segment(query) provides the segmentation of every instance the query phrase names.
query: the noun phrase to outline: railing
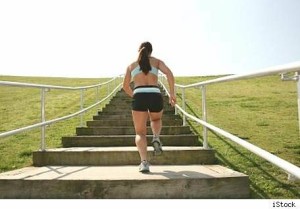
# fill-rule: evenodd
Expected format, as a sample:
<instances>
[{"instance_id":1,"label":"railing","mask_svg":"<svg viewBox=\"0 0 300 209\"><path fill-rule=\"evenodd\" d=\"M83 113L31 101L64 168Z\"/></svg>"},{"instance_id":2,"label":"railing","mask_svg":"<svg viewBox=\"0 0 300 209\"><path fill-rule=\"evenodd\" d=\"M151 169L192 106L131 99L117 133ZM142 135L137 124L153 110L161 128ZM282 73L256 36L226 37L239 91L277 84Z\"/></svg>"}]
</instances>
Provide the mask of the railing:
<instances>
[{"instance_id":1,"label":"railing","mask_svg":"<svg viewBox=\"0 0 300 209\"><path fill-rule=\"evenodd\" d=\"M40 150L45 151L46 144L45 143L45 136L46 126L61 121L72 118L80 114L80 126L83 126L83 113L84 113L100 104L108 99L120 89L121 85L121 76L117 76L106 82L94 85L79 87L71 87L48 85L37 84L14 82L4 81L0 81L0 86L24 87L27 88L36 88L41 90L41 96L40 100L41 108L41 122L31 125L13 130L2 133L0 133L0 138L9 136L26 131L41 127L41 141ZM52 89L69 90L75 90L80 91L80 110L72 114L46 121L45 118L45 96L47 91ZM88 107L84 108L84 91L88 89L93 89L96 88L96 102ZM99 97L99 88L107 85L107 96L106 96L100 100Z\"/></svg>"},{"instance_id":2,"label":"railing","mask_svg":"<svg viewBox=\"0 0 300 209\"><path fill-rule=\"evenodd\" d=\"M202 125L203 127L203 146L205 149L209 149L208 145L207 132L207 128L227 138L259 156L287 172L289 180L300 180L300 168L260 148L249 143L242 139L219 128L207 122L206 99L206 86L209 85L232 81L259 77L271 75L281 73L281 80L293 80L297 82L298 98L298 115L300 119L300 83L299 78L300 66L300 62L296 62L289 64L267 68L261 70L254 73L235 75L226 76L215 79L187 85L180 85L176 84L175 87L181 89L182 100L182 104L181 108L177 103L174 109L176 109L175 114L179 111L183 114L183 125L187 124L186 123L186 117ZM202 94L202 120L186 112L185 89L189 88L201 88ZM168 94L168 89L165 85L166 81L166 77L161 75L160 83ZM295 72L295 76L288 78L285 73L289 72ZM300 126L300 120L299 122L299 128Z\"/></svg>"}]
</instances>

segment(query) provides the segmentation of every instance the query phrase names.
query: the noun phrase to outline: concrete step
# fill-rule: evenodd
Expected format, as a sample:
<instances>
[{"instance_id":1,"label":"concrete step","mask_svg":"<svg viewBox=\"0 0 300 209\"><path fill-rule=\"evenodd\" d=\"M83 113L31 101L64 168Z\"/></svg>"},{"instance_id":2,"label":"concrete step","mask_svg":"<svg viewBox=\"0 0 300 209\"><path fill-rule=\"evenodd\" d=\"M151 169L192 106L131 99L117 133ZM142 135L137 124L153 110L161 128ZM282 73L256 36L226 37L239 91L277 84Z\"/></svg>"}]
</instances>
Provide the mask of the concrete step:
<instances>
[{"instance_id":1,"label":"concrete step","mask_svg":"<svg viewBox=\"0 0 300 209\"><path fill-rule=\"evenodd\" d=\"M131 109L132 105L132 101L123 101L119 100L121 101L113 101L112 103L108 103L107 105L102 108L102 109L106 108L110 109L108 108L119 108L123 107L121 108ZM174 107L172 107L168 102L164 102L163 105L164 109L173 109L174 111Z\"/></svg>"},{"instance_id":2,"label":"concrete step","mask_svg":"<svg viewBox=\"0 0 300 209\"><path fill-rule=\"evenodd\" d=\"M36 166L59 165L64 165L76 166L80 165L84 166L117 165L136 165L140 163L140 158L136 147L130 146L132 147L78 147L49 149L46 151L37 151L33 152L33 165ZM151 164L156 165L176 165L209 164L214 164L216 160L214 150L208 149L203 149L203 147L198 147L194 146L190 147L180 146L163 146L163 154L159 156L153 156L153 147L148 147L148 154Z\"/></svg>"},{"instance_id":3,"label":"concrete step","mask_svg":"<svg viewBox=\"0 0 300 209\"><path fill-rule=\"evenodd\" d=\"M131 105L110 105L106 107L102 107L101 112L114 112L118 111L121 112L126 111L130 111L131 113L132 107L131 109ZM167 106L165 105L163 109L164 109L164 113L169 112L173 113L174 115L175 110L171 106Z\"/></svg>"},{"instance_id":4,"label":"concrete step","mask_svg":"<svg viewBox=\"0 0 300 209\"><path fill-rule=\"evenodd\" d=\"M150 174L143 174L138 172L138 167L136 166L57 166L35 167L29 167L0 174L0 198L3 199L201 199L242 199L249 198L249 181L246 175L218 165L184 165L179 166L169 165L156 165L150 166Z\"/></svg>"},{"instance_id":5,"label":"concrete step","mask_svg":"<svg viewBox=\"0 0 300 209\"><path fill-rule=\"evenodd\" d=\"M105 114L114 114L112 115L119 114L125 114L130 115L132 114L132 110L129 108L123 109L125 108L117 108L113 109L108 109L110 110L104 109L98 112L98 115ZM174 114L176 113L172 110L165 109L163 113L163 117L168 114Z\"/></svg>"},{"instance_id":6,"label":"concrete step","mask_svg":"<svg viewBox=\"0 0 300 209\"><path fill-rule=\"evenodd\" d=\"M133 126L129 126L125 127L122 126L118 127L77 127L76 129L76 133L78 136L87 135L133 135L135 134L135 130ZM189 126L163 126L161 130L161 134L164 135L175 135L186 134L190 134L192 133ZM152 134L152 131L150 127L147 127L147 134Z\"/></svg>"},{"instance_id":7,"label":"concrete step","mask_svg":"<svg viewBox=\"0 0 300 209\"><path fill-rule=\"evenodd\" d=\"M115 98L110 101L109 100L109 105L115 105L126 104L131 105L131 104L133 100L132 98L127 98L128 97L124 98ZM169 99L165 97L163 98L163 102L165 105L169 105Z\"/></svg>"},{"instance_id":8,"label":"concrete step","mask_svg":"<svg viewBox=\"0 0 300 209\"><path fill-rule=\"evenodd\" d=\"M110 119L104 119L104 118L100 120L88 121L86 123L87 127L100 127L109 126L113 127L120 126L132 126L133 128L133 120L130 118L128 118L123 120L117 119L114 120ZM163 124L166 124L170 126L181 126L183 122L182 121L181 119L177 120L172 119L168 118L163 118L162 121ZM146 126L150 126L150 121L148 121Z\"/></svg>"},{"instance_id":9,"label":"concrete step","mask_svg":"<svg viewBox=\"0 0 300 209\"><path fill-rule=\"evenodd\" d=\"M116 95L117 96L112 99L125 98L130 98L129 95L128 95L124 92L119 92L121 93L117 93ZM167 94L164 93L166 92L162 90L161 89L162 95L164 98L168 98Z\"/></svg>"},{"instance_id":10,"label":"concrete step","mask_svg":"<svg viewBox=\"0 0 300 209\"><path fill-rule=\"evenodd\" d=\"M99 111L98 115L93 116L93 120L100 120L104 119L111 120L132 120L132 116L131 111L129 113L128 111L121 114L119 113L110 113L104 112L106 113L100 112ZM179 115L175 115L174 113L170 114L164 114L162 118L163 122L166 119L182 120Z\"/></svg>"},{"instance_id":11,"label":"concrete step","mask_svg":"<svg viewBox=\"0 0 300 209\"><path fill-rule=\"evenodd\" d=\"M135 135L107 135L105 136L76 136L62 137L62 141L63 147L95 147L126 146L135 146ZM164 146L203 146L199 141L198 136L193 134L187 134L185 135L161 135L160 138L161 141ZM148 146L151 146L152 135L147 135Z\"/></svg>"},{"instance_id":12,"label":"concrete step","mask_svg":"<svg viewBox=\"0 0 300 209\"><path fill-rule=\"evenodd\" d=\"M121 95L117 95L116 97L112 98L109 102L109 103L118 102L124 102L122 101L129 103L131 103L133 99L126 95L127 96ZM167 103L169 102L169 98L168 97L163 95L163 102Z\"/></svg>"}]
</instances>

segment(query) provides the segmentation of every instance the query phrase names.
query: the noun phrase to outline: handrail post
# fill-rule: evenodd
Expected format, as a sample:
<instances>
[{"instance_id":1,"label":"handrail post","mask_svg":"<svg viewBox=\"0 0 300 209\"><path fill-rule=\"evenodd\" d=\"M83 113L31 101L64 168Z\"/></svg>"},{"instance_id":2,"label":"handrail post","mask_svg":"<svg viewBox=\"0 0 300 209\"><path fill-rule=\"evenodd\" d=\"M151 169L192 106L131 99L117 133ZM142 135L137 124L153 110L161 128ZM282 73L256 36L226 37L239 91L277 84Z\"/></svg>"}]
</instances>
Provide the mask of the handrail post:
<instances>
[{"instance_id":1,"label":"handrail post","mask_svg":"<svg viewBox=\"0 0 300 209\"><path fill-rule=\"evenodd\" d=\"M96 91L96 102L100 101L99 100L99 86L97 86Z\"/></svg>"},{"instance_id":2,"label":"handrail post","mask_svg":"<svg viewBox=\"0 0 300 209\"><path fill-rule=\"evenodd\" d=\"M41 88L41 122L45 122L45 88ZM45 126L44 124L41 128L41 138L40 149L41 151L45 151Z\"/></svg>"},{"instance_id":3,"label":"handrail post","mask_svg":"<svg viewBox=\"0 0 300 209\"><path fill-rule=\"evenodd\" d=\"M186 111L185 95L185 88L182 88L182 106L184 111ZM186 124L186 117L187 116L183 115L183 126L187 125Z\"/></svg>"},{"instance_id":4,"label":"handrail post","mask_svg":"<svg viewBox=\"0 0 300 209\"><path fill-rule=\"evenodd\" d=\"M118 82L119 84L121 81L121 76L119 74L117 78Z\"/></svg>"},{"instance_id":5,"label":"handrail post","mask_svg":"<svg viewBox=\"0 0 300 209\"><path fill-rule=\"evenodd\" d=\"M284 81L296 81L297 83L297 96L298 112L298 133L300 133L300 80L299 82L300 71L296 71L298 72L295 72L294 76L290 77L286 74L285 73L281 73L281 80Z\"/></svg>"},{"instance_id":6,"label":"handrail post","mask_svg":"<svg viewBox=\"0 0 300 209\"><path fill-rule=\"evenodd\" d=\"M107 86L107 95L109 95L110 91L110 83L108 83Z\"/></svg>"},{"instance_id":7,"label":"handrail post","mask_svg":"<svg viewBox=\"0 0 300 209\"><path fill-rule=\"evenodd\" d=\"M80 110L84 109L83 108L84 98L84 89L81 89L80 104ZM85 113L81 113L80 116L80 127L83 127L83 114Z\"/></svg>"},{"instance_id":8,"label":"handrail post","mask_svg":"<svg viewBox=\"0 0 300 209\"><path fill-rule=\"evenodd\" d=\"M206 122L207 122L207 118L206 103L206 88L205 86L201 86L202 92L202 120ZM203 148L205 149L209 149L207 138L207 127L205 126L203 126Z\"/></svg>"},{"instance_id":9,"label":"handrail post","mask_svg":"<svg viewBox=\"0 0 300 209\"><path fill-rule=\"evenodd\" d=\"M99 96L100 98L99 93L100 95L99 91L99 88L102 86L97 86L96 91L96 101L97 103L100 99ZM100 108L100 103L99 106Z\"/></svg>"}]
</instances>

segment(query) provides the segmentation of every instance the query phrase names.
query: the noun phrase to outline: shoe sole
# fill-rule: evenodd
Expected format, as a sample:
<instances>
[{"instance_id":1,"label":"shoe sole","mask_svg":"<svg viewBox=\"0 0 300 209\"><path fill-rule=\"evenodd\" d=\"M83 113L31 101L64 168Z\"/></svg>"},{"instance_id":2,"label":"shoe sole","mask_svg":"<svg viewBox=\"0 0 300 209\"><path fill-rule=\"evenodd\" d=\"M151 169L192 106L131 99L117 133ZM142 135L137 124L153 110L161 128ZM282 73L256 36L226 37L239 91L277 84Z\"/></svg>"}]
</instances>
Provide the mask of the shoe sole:
<instances>
[{"instance_id":1,"label":"shoe sole","mask_svg":"<svg viewBox=\"0 0 300 209\"><path fill-rule=\"evenodd\" d=\"M155 141L154 143L153 141L154 155L161 155L163 151L161 147L159 142Z\"/></svg>"},{"instance_id":2,"label":"shoe sole","mask_svg":"<svg viewBox=\"0 0 300 209\"><path fill-rule=\"evenodd\" d=\"M151 171L149 170L143 170L138 172L145 173L149 173Z\"/></svg>"}]
</instances>

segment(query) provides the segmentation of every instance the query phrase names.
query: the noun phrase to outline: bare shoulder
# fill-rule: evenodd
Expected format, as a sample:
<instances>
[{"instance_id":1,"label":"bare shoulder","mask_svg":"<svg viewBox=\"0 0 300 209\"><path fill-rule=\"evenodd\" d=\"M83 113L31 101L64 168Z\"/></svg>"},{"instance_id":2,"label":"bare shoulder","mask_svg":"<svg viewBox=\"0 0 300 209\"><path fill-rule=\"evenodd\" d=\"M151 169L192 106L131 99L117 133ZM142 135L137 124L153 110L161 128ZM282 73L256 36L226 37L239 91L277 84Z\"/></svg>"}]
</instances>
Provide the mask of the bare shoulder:
<instances>
[{"instance_id":1,"label":"bare shoulder","mask_svg":"<svg viewBox=\"0 0 300 209\"><path fill-rule=\"evenodd\" d=\"M159 68L161 64L162 62L163 64L163 61L155 57L151 57L151 64L156 67Z\"/></svg>"},{"instance_id":2,"label":"bare shoulder","mask_svg":"<svg viewBox=\"0 0 300 209\"><path fill-rule=\"evenodd\" d=\"M138 63L137 62L133 62L126 68L130 71L131 71L138 66Z\"/></svg>"},{"instance_id":3,"label":"bare shoulder","mask_svg":"<svg viewBox=\"0 0 300 209\"><path fill-rule=\"evenodd\" d=\"M163 70L168 69L168 68L163 60L159 59L155 59L157 60L157 65L159 69Z\"/></svg>"},{"instance_id":4,"label":"bare shoulder","mask_svg":"<svg viewBox=\"0 0 300 209\"><path fill-rule=\"evenodd\" d=\"M157 68L162 72L165 74L170 74L171 72L171 71L168 66L167 66L163 60L159 59L156 58L157 62Z\"/></svg>"}]
</instances>

